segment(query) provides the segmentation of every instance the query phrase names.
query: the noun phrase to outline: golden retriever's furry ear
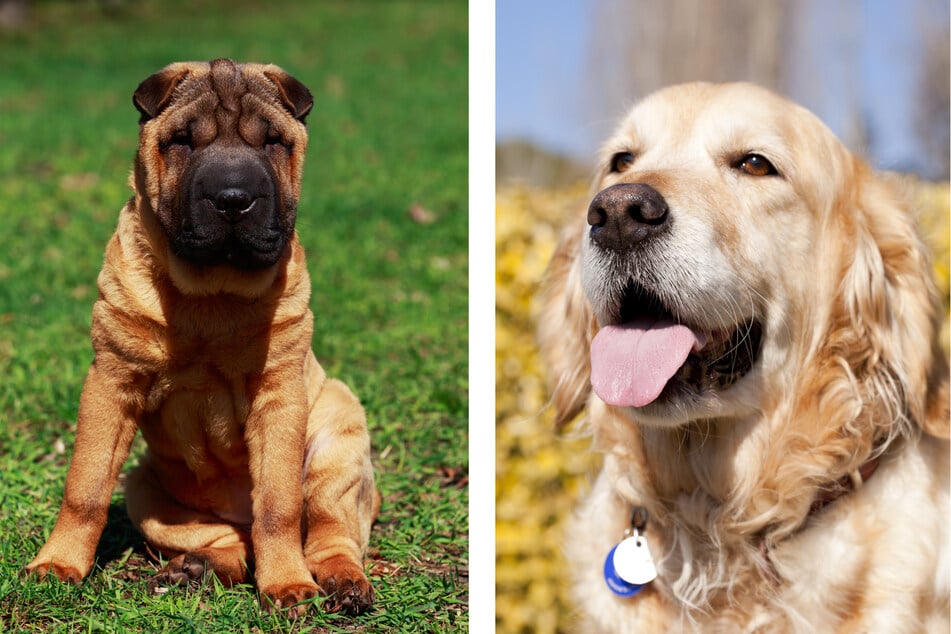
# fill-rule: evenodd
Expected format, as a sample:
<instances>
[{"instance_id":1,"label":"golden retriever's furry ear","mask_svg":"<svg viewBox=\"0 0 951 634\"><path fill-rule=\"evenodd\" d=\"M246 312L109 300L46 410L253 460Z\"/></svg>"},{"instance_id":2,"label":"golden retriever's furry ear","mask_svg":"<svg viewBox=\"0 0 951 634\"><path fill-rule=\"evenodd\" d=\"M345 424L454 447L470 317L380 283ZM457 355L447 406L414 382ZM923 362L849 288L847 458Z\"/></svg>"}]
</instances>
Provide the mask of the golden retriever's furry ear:
<instances>
[{"instance_id":1,"label":"golden retriever's furry ear","mask_svg":"<svg viewBox=\"0 0 951 634\"><path fill-rule=\"evenodd\" d=\"M839 290L839 303L833 311L828 347L849 371L847 379L853 392L858 388L863 406L855 421L868 421L875 436L900 434L904 425L916 424L929 434L945 438L949 437L948 384L948 362L939 344L940 312L928 253L917 233L914 215L893 185L878 177L865 165L857 162L852 200L845 203L845 212L840 218L852 243ZM840 249L848 251L850 246L839 245Z\"/></svg>"},{"instance_id":2,"label":"golden retriever's furry ear","mask_svg":"<svg viewBox=\"0 0 951 634\"><path fill-rule=\"evenodd\" d=\"M947 359L943 363L935 363L929 376L928 389L927 410L923 418L920 422L922 427L925 432L940 438L951 439L951 391L949 391L949 369Z\"/></svg>"},{"instance_id":3,"label":"golden retriever's furry ear","mask_svg":"<svg viewBox=\"0 0 951 634\"><path fill-rule=\"evenodd\" d=\"M545 274L542 291L537 331L542 357L547 369L549 386L556 413L556 426L561 427L575 417L584 407L590 391L590 371L589 350L596 328L596 322L581 286L580 227L572 226L562 237Z\"/></svg>"}]
</instances>

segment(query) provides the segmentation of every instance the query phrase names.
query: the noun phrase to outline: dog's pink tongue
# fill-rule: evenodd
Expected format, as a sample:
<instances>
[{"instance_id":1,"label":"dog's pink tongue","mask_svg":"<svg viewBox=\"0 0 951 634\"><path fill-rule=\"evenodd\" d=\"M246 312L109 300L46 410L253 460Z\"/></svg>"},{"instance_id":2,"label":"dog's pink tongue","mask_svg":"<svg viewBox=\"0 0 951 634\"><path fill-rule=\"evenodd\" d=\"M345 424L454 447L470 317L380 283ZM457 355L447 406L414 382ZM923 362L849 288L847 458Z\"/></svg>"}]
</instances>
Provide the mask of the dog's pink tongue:
<instances>
[{"instance_id":1,"label":"dog's pink tongue","mask_svg":"<svg viewBox=\"0 0 951 634\"><path fill-rule=\"evenodd\" d=\"M641 407L653 402L660 394L666 384L678 371L694 348L701 349L706 339L685 326L668 321L641 320L620 325L606 326L600 329L591 344L591 381L594 391L602 400L611 405Z\"/></svg>"}]
</instances>

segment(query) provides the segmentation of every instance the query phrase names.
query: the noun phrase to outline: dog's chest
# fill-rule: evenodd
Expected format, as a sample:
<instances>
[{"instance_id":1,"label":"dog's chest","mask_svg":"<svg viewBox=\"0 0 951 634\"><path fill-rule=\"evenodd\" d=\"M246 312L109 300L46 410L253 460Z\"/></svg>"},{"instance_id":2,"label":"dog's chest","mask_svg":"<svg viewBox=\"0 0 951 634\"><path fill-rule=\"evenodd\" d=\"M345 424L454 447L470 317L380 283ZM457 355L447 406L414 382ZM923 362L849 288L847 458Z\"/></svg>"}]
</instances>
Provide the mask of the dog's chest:
<instances>
[{"instance_id":1,"label":"dog's chest","mask_svg":"<svg viewBox=\"0 0 951 634\"><path fill-rule=\"evenodd\" d=\"M265 329L256 328L237 319L213 321L209 319L184 322L186 327L171 328L166 332L164 362L155 367L140 426L153 454L186 463L188 469L201 479L246 469L247 453L244 436L245 426L266 368L269 343Z\"/></svg>"},{"instance_id":2,"label":"dog's chest","mask_svg":"<svg viewBox=\"0 0 951 634\"><path fill-rule=\"evenodd\" d=\"M121 363L139 379L134 380L135 401L140 409L138 425L155 458L182 471L183 462L190 475L202 482L218 478L226 479L247 472L247 449L244 436L246 423L269 372L269 364L282 354L296 353L295 342L307 340L294 328L294 322L286 326L274 324L277 307L273 302L244 300L223 295L193 298L170 294L163 304L162 314L154 319L136 320L117 318L105 302L93 337L108 354L116 349Z\"/></svg>"},{"instance_id":3,"label":"dog's chest","mask_svg":"<svg viewBox=\"0 0 951 634\"><path fill-rule=\"evenodd\" d=\"M167 493L190 508L211 510L219 516L239 524L251 523L251 484L248 464L249 456L244 434L250 404L238 382L208 371L202 372L200 364L185 372L159 378L149 397L157 401L157 407L145 414L140 422L140 429L149 447L150 463Z\"/></svg>"},{"instance_id":4,"label":"dog's chest","mask_svg":"<svg viewBox=\"0 0 951 634\"><path fill-rule=\"evenodd\" d=\"M196 362L191 365L168 371L157 376L150 390L145 413L140 428L153 453L171 459L184 460L190 471L201 477L223 470L239 469L247 464L247 452L244 437L245 424L251 407L251 399L248 393L249 378L245 376L230 376L211 363Z\"/></svg>"}]
</instances>

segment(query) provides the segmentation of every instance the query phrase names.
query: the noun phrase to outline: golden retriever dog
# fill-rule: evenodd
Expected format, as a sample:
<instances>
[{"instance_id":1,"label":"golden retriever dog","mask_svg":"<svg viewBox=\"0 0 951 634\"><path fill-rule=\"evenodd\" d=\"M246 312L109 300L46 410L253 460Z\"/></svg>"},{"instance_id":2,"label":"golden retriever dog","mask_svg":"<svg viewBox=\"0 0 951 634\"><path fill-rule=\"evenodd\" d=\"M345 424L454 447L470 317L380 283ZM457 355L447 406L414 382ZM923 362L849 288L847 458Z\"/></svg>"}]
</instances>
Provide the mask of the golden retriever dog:
<instances>
[{"instance_id":1,"label":"golden retriever dog","mask_svg":"<svg viewBox=\"0 0 951 634\"><path fill-rule=\"evenodd\" d=\"M917 235L913 214L892 187L846 149L814 115L777 95L752 85L694 83L664 89L637 104L604 147L587 215L565 234L548 269L538 330L559 423L585 410L596 449L604 454L603 468L568 529L568 558L574 577L573 595L589 632L949 632L949 405L947 360L939 345L940 311L927 253Z\"/></svg>"}]
</instances>

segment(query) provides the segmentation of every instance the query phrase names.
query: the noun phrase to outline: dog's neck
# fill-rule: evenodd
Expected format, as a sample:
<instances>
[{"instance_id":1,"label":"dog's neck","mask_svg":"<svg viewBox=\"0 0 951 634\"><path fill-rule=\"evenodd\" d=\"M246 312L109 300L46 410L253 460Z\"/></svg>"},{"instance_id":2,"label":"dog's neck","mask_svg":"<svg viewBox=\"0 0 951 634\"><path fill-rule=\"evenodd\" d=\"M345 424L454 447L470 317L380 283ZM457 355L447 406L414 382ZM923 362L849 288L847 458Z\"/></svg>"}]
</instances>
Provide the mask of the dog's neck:
<instances>
[{"instance_id":1,"label":"dog's neck","mask_svg":"<svg viewBox=\"0 0 951 634\"><path fill-rule=\"evenodd\" d=\"M737 475L732 468L736 451L736 434L724 427L722 431L715 423L706 421L672 429L664 429L640 426L639 430L644 452L644 460L649 466L649 471L656 476L652 480L653 488L661 499L672 499L683 494L701 490L715 499L722 499L727 496ZM677 456L676 460L668 460L672 456Z\"/></svg>"},{"instance_id":2,"label":"dog's neck","mask_svg":"<svg viewBox=\"0 0 951 634\"><path fill-rule=\"evenodd\" d=\"M778 542L800 529L810 517L855 488L854 483L871 477L878 465L879 449L871 444L846 461L822 454L809 439L780 433L764 420L701 421L675 428L660 428L635 425L618 414L616 421L624 427L620 439L624 451L635 453L638 473L618 474L632 484L627 496L633 505L643 505L665 526L689 529L701 535L715 527L721 540L751 543L767 535L771 542Z\"/></svg>"}]
</instances>

